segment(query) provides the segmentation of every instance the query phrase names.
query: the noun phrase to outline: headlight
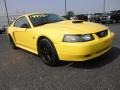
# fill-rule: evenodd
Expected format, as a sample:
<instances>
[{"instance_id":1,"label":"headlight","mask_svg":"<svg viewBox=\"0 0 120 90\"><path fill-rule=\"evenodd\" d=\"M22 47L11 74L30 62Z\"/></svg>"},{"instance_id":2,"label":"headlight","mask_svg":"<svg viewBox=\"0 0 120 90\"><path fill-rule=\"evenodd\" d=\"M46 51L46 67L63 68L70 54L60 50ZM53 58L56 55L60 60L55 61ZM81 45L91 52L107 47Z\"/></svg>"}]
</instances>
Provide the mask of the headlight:
<instances>
[{"instance_id":1,"label":"headlight","mask_svg":"<svg viewBox=\"0 0 120 90\"><path fill-rule=\"evenodd\" d=\"M112 18L110 17L112 16L108 16L108 19Z\"/></svg>"},{"instance_id":2,"label":"headlight","mask_svg":"<svg viewBox=\"0 0 120 90\"><path fill-rule=\"evenodd\" d=\"M85 34L83 35L65 35L63 41L64 42L82 42L89 41L94 39L92 35L90 34Z\"/></svg>"},{"instance_id":3,"label":"headlight","mask_svg":"<svg viewBox=\"0 0 120 90\"><path fill-rule=\"evenodd\" d=\"M102 17L99 18L102 19Z\"/></svg>"}]
</instances>

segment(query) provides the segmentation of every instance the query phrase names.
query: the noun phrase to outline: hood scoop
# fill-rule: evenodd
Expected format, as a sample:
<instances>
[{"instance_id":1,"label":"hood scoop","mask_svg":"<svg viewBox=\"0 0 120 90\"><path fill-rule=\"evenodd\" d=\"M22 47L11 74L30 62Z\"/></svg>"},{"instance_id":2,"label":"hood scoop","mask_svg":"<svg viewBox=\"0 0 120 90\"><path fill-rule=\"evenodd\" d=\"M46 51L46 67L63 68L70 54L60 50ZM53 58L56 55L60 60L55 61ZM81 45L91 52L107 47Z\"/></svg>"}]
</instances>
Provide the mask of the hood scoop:
<instances>
[{"instance_id":1,"label":"hood scoop","mask_svg":"<svg viewBox=\"0 0 120 90\"><path fill-rule=\"evenodd\" d=\"M83 21L81 20L75 20L77 21L72 21L72 23L83 23Z\"/></svg>"}]
</instances>

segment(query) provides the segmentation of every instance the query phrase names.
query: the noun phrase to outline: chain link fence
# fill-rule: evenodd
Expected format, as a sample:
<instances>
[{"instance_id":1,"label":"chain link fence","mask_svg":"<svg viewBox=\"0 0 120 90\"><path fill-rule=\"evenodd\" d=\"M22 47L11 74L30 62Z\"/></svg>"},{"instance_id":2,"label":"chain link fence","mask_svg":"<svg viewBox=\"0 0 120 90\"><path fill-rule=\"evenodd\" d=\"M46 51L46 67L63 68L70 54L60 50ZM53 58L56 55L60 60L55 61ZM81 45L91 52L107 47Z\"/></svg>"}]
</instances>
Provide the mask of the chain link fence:
<instances>
[{"instance_id":1,"label":"chain link fence","mask_svg":"<svg viewBox=\"0 0 120 90\"><path fill-rule=\"evenodd\" d=\"M7 27L8 26L11 22L11 21L17 17L19 16L17 15L13 15L9 16L9 24L8 23L7 16L0 16L0 34L5 33L6 33Z\"/></svg>"},{"instance_id":2,"label":"chain link fence","mask_svg":"<svg viewBox=\"0 0 120 90\"><path fill-rule=\"evenodd\" d=\"M8 25L8 21L6 16L0 16L0 27L3 27ZM10 17L9 15L9 20L10 22L14 19L20 15L11 15Z\"/></svg>"},{"instance_id":3,"label":"chain link fence","mask_svg":"<svg viewBox=\"0 0 120 90\"><path fill-rule=\"evenodd\" d=\"M6 16L0 16L0 27L6 26L8 24Z\"/></svg>"}]
</instances>

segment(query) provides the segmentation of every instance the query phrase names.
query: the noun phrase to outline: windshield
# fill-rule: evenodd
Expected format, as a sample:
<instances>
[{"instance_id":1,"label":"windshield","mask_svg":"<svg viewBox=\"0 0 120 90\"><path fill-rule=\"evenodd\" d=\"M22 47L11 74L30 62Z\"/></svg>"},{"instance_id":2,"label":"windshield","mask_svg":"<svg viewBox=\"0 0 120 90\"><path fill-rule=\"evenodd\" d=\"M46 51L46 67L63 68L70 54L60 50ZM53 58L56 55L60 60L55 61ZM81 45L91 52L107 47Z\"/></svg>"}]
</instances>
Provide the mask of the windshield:
<instances>
[{"instance_id":1,"label":"windshield","mask_svg":"<svg viewBox=\"0 0 120 90\"><path fill-rule=\"evenodd\" d=\"M32 14L34 15L30 15L29 17L34 27L35 27L46 24L51 23L59 22L60 21L64 21L65 19L55 14Z\"/></svg>"},{"instance_id":2,"label":"windshield","mask_svg":"<svg viewBox=\"0 0 120 90\"><path fill-rule=\"evenodd\" d=\"M115 15L116 13L116 11L111 11L107 12L107 15Z\"/></svg>"},{"instance_id":3,"label":"windshield","mask_svg":"<svg viewBox=\"0 0 120 90\"><path fill-rule=\"evenodd\" d=\"M98 15L103 15L103 13L97 13L93 14L97 16Z\"/></svg>"}]
</instances>

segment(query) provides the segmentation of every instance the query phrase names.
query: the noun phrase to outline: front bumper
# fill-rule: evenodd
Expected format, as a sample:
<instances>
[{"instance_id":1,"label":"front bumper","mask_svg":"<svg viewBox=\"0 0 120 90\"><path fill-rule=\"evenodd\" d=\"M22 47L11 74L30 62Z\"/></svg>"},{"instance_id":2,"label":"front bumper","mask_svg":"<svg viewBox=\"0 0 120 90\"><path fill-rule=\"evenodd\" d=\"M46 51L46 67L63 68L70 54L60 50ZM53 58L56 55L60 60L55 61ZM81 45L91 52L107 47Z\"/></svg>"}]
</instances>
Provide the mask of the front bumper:
<instances>
[{"instance_id":1,"label":"front bumper","mask_svg":"<svg viewBox=\"0 0 120 90\"><path fill-rule=\"evenodd\" d=\"M55 44L55 45L57 52L58 55L60 60L67 61L83 61L91 59L99 56L103 54L109 50L111 49L112 45L112 44L114 33L110 32L109 32L108 36L107 36L103 38L98 38L94 33L94 37L96 37L96 39L92 41L86 42L69 43L63 42L60 44Z\"/></svg>"},{"instance_id":2,"label":"front bumper","mask_svg":"<svg viewBox=\"0 0 120 90\"><path fill-rule=\"evenodd\" d=\"M104 18L99 20L102 22L112 22L112 20L107 18Z\"/></svg>"}]
</instances>

